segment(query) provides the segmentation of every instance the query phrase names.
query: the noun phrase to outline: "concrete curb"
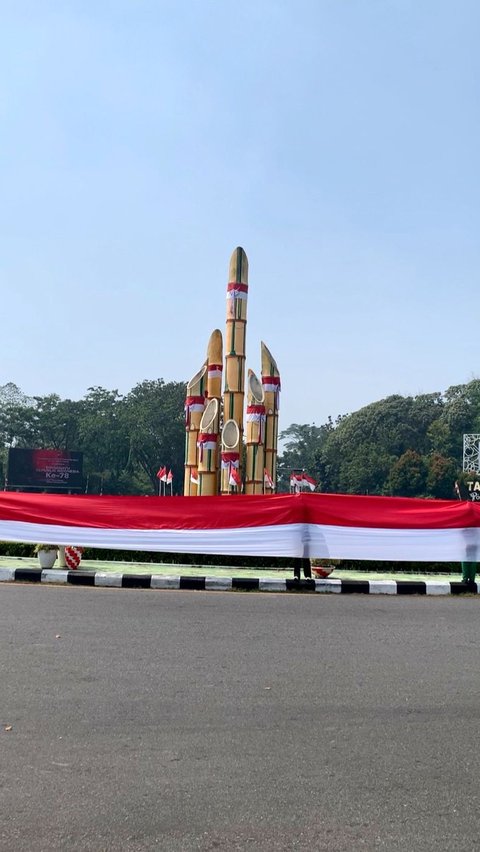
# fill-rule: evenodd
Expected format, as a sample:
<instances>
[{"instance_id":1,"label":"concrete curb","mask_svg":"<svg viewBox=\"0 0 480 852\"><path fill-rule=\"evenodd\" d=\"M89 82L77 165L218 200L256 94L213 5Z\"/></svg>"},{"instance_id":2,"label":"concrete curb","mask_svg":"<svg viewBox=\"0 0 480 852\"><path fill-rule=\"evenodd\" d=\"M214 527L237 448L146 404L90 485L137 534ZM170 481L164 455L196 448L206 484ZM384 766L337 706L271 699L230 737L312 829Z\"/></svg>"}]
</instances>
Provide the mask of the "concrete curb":
<instances>
[{"instance_id":1,"label":"concrete curb","mask_svg":"<svg viewBox=\"0 0 480 852\"><path fill-rule=\"evenodd\" d=\"M431 580L421 581L399 580L346 580L336 578L303 580L266 578L249 578L136 574L111 573L76 570L44 570L32 568L18 568L0 567L0 582L37 582L55 584L65 584L114 588L138 588L168 590L241 591L283 592L400 595L411 595L416 594L432 596L467 593L478 594L480 590L480 583L475 583L471 588L461 582Z\"/></svg>"}]
</instances>

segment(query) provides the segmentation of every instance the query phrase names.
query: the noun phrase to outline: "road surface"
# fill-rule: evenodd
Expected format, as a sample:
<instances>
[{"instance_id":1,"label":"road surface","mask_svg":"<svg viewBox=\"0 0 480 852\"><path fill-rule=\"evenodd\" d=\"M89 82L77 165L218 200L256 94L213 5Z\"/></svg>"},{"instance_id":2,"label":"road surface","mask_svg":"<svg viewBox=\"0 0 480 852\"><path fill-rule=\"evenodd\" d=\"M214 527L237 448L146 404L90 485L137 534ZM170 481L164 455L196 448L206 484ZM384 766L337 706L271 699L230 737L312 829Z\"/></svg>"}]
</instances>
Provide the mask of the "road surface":
<instances>
[{"instance_id":1,"label":"road surface","mask_svg":"<svg viewBox=\"0 0 480 852\"><path fill-rule=\"evenodd\" d=\"M0 585L0 850L59 850L283 850L477 850L480 845L479 797L480 639L480 604L476 598L433 598L139 591Z\"/></svg>"}]
</instances>

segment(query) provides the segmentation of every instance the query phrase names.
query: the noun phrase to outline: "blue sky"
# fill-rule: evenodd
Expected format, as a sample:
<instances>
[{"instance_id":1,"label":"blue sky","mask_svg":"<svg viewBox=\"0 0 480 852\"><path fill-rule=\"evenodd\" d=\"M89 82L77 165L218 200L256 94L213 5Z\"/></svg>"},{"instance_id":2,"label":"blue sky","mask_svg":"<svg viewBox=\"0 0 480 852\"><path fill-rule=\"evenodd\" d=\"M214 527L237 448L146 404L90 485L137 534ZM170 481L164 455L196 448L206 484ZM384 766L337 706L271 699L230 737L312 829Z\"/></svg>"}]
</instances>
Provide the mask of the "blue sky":
<instances>
[{"instance_id":1,"label":"blue sky","mask_svg":"<svg viewBox=\"0 0 480 852\"><path fill-rule=\"evenodd\" d=\"M187 380L201 367L211 329L224 327L228 260L235 245L243 245L250 259L247 365L259 373L261 338L276 357L283 377L281 429L293 422L317 424L393 393L414 394L441 390L479 375L480 352L476 330L479 309L479 34L480 4L473 0L210 0L3 0L0 34L0 274L2 289L0 383L15 382L28 394L56 393L78 399L94 384L126 392L142 379Z\"/></svg>"}]
</instances>

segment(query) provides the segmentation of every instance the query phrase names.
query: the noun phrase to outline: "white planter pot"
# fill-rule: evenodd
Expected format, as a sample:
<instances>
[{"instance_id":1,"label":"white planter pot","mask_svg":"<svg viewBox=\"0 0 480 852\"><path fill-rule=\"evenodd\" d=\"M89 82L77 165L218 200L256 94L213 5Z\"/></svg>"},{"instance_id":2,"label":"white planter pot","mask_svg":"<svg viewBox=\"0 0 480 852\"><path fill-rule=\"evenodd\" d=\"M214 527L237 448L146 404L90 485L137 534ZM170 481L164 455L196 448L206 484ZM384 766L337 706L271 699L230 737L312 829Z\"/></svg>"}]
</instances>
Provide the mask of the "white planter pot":
<instances>
[{"instance_id":1,"label":"white planter pot","mask_svg":"<svg viewBox=\"0 0 480 852\"><path fill-rule=\"evenodd\" d=\"M49 551L42 550L38 552L38 559L41 569L48 569L52 568L56 560L57 555L57 551L53 550Z\"/></svg>"}]
</instances>

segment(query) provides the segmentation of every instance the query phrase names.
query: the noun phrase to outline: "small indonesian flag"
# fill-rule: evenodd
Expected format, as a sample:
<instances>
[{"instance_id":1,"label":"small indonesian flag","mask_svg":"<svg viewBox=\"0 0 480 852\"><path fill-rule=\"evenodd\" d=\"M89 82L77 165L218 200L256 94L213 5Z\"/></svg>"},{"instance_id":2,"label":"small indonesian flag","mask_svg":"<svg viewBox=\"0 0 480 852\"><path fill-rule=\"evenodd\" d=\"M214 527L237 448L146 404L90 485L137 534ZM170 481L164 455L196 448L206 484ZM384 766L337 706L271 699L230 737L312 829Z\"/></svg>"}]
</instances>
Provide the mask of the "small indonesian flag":
<instances>
[{"instance_id":1,"label":"small indonesian flag","mask_svg":"<svg viewBox=\"0 0 480 852\"><path fill-rule=\"evenodd\" d=\"M159 480L162 481L166 481L166 478L167 472L165 467L161 467L158 471L156 475Z\"/></svg>"},{"instance_id":2,"label":"small indonesian flag","mask_svg":"<svg viewBox=\"0 0 480 852\"><path fill-rule=\"evenodd\" d=\"M300 488L302 483L302 474L298 474L292 473L290 477L290 487L293 488Z\"/></svg>"},{"instance_id":3,"label":"small indonesian flag","mask_svg":"<svg viewBox=\"0 0 480 852\"><path fill-rule=\"evenodd\" d=\"M308 490L314 491L317 483L314 479L304 472L299 473L292 473L290 477L290 487L297 490L310 489Z\"/></svg>"},{"instance_id":4,"label":"small indonesian flag","mask_svg":"<svg viewBox=\"0 0 480 852\"><path fill-rule=\"evenodd\" d=\"M236 467L231 466L229 476L229 485L239 487L241 484L241 480L239 472Z\"/></svg>"},{"instance_id":5,"label":"small indonesian flag","mask_svg":"<svg viewBox=\"0 0 480 852\"><path fill-rule=\"evenodd\" d=\"M264 469L264 482L265 486L273 490L275 489L274 481L267 470L268 469Z\"/></svg>"},{"instance_id":6,"label":"small indonesian flag","mask_svg":"<svg viewBox=\"0 0 480 852\"><path fill-rule=\"evenodd\" d=\"M302 485L307 488L308 488L312 491L314 491L317 484L316 480L315 480L311 477L305 473L303 473L302 478Z\"/></svg>"},{"instance_id":7,"label":"small indonesian flag","mask_svg":"<svg viewBox=\"0 0 480 852\"><path fill-rule=\"evenodd\" d=\"M165 480L167 484L172 485L173 481L173 474L171 470L172 469L170 469Z\"/></svg>"},{"instance_id":8,"label":"small indonesian flag","mask_svg":"<svg viewBox=\"0 0 480 852\"><path fill-rule=\"evenodd\" d=\"M190 475L190 480L193 484L198 485L199 483L199 477L198 470L194 469L192 469Z\"/></svg>"}]
</instances>

